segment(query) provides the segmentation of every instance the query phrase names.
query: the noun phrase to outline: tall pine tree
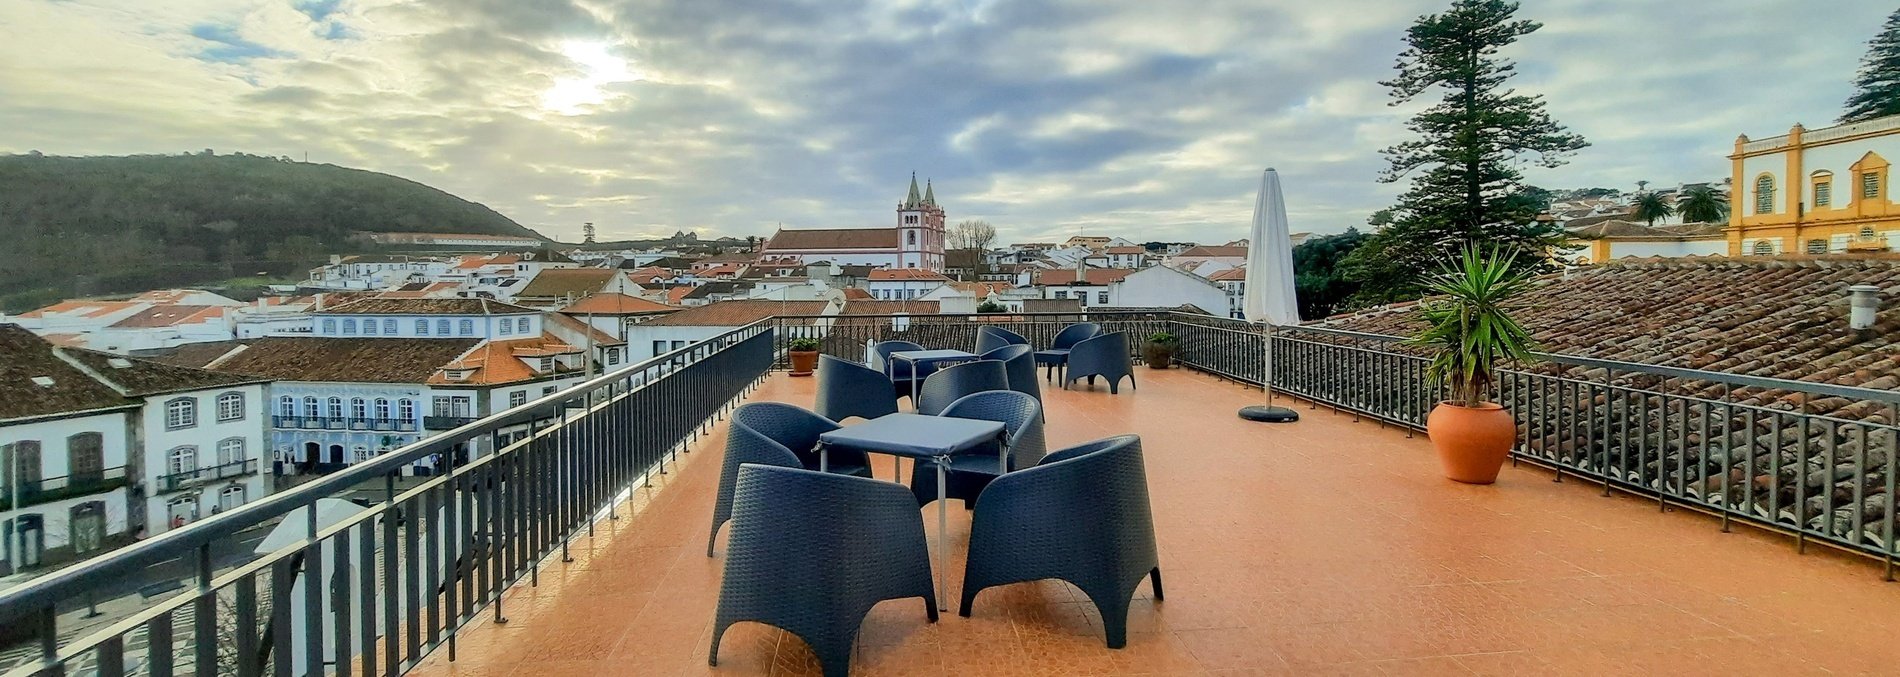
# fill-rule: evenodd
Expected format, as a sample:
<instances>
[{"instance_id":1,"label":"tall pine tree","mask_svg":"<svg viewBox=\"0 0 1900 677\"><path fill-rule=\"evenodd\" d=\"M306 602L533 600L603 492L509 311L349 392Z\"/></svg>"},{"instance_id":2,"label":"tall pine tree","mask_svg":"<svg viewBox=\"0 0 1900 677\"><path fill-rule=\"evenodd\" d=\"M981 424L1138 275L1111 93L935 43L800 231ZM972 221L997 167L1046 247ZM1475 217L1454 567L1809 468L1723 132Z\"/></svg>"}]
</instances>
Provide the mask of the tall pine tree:
<instances>
[{"instance_id":1,"label":"tall pine tree","mask_svg":"<svg viewBox=\"0 0 1900 677\"><path fill-rule=\"evenodd\" d=\"M1840 119L1842 123L1856 122L1900 113L1900 11L1896 11L1886 21L1881 32L1871 40L1855 80L1855 93L1846 101L1846 111Z\"/></svg>"},{"instance_id":2,"label":"tall pine tree","mask_svg":"<svg viewBox=\"0 0 1900 677\"><path fill-rule=\"evenodd\" d=\"M1380 176L1380 182L1413 181L1392 210L1395 218L1348 257L1352 276L1363 283L1355 303L1382 303L1418 297L1424 277L1437 269L1444 258L1474 242L1515 251L1518 265L1549 270L1549 256L1561 247L1565 234L1559 226L1536 219L1542 205L1523 185L1516 164L1527 161L1554 168L1588 143L1549 118L1541 97L1521 94L1505 86L1516 65L1498 52L1541 27L1537 22L1512 19L1519 5L1501 0L1455 0L1447 12L1420 17L1404 37L1408 47L1398 56L1398 76L1381 84L1389 87L1393 106L1403 105L1431 91L1443 89L1442 100L1411 118L1407 128L1419 137L1384 150L1390 165Z\"/></svg>"}]
</instances>

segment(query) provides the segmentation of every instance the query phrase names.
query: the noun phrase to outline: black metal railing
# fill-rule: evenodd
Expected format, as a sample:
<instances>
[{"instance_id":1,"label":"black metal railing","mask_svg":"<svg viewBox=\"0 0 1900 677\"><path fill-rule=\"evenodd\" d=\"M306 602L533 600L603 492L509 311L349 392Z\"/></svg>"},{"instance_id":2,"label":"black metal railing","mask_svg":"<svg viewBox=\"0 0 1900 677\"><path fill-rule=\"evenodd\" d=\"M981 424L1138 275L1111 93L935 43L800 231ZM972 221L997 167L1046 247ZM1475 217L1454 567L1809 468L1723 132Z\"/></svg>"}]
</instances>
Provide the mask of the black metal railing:
<instances>
[{"instance_id":1,"label":"black metal railing","mask_svg":"<svg viewBox=\"0 0 1900 677\"><path fill-rule=\"evenodd\" d=\"M1131 349L1137 354L1148 336L1169 329L1173 312L1095 311L1091 312L1052 313L917 315L783 315L771 319L778 339L779 369L788 368L785 355L786 342L794 338L819 338L821 353L862 362L869 345L879 341L894 340L910 341L928 347L974 347L977 328L988 325L1004 328L1024 336L1034 345L1047 347L1062 328L1077 322L1097 322L1104 330L1129 332Z\"/></svg>"},{"instance_id":2,"label":"black metal railing","mask_svg":"<svg viewBox=\"0 0 1900 677\"><path fill-rule=\"evenodd\" d=\"M1792 534L1801 548L1811 539L1883 559L1891 580L1899 553L1895 502L1896 458L1900 452L1900 392L1555 354L1540 354L1538 363L1504 370L1491 395L1511 411L1520 428L1513 458L1602 483L1605 492L1620 490L1655 498L1659 506L1682 505L1719 515L1725 528L1736 519ZM1403 339L1308 325L1274 330L1273 381L1276 390L1343 411L1420 431L1445 392L1426 377L1427 358ZM1258 386L1265 358L1262 326L1242 321L1177 314L1172 331L1183 340L1178 360L1190 367Z\"/></svg>"},{"instance_id":3,"label":"black metal railing","mask_svg":"<svg viewBox=\"0 0 1900 677\"><path fill-rule=\"evenodd\" d=\"M186 471L165 474L156 478L156 489L158 493L168 493L183 490L207 482L255 474L258 468L256 459L246 459L210 466L201 467Z\"/></svg>"},{"instance_id":4,"label":"black metal railing","mask_svg":"<svg viewBox=\"0 0 1900 677\"><path fill-rule=\"evenodd\" d=\"M434 415L423 417L423 428L427 430L450 430L477 420L477 417L469 416Z\"/></svg>"},{"instance_id":5,"label":"black metal railing","mask_svg":"<svg viewBox=\"0 0 1900 677\"><path fill-rule=\"evenodd\" d=\"M570 535L591 532L596 518L616 516L618 498L669 460L768 373L775 358L773 326L760 321L389 452L240 507L50 573L0 593L0 637L12 641L0 670L9 677L44 674L171 675L400 674L439 646L454 656L456 631L487 610L503 618L501 593L518 580L538 581L538 561L565 552ZM96 620L86 613L102 592L118 590L168 568L182 570L179 578L143 589L183 588L182 592L116 607L133 611ZM218 566L217 544L272 525L285 545L267 553ZM436 475L398 487L399 470L428 458L441 464Z\"/></svg>"},{"instance_id":6,"label":"black metal railing","mask_svg":"<svg viewBox=\"0 0 1900 677\"><path fill-rule=\"evenodd\" d=\"M17 494L22 508L97 493L112 491L127 485L127 468L123 466L112 466L97 471L26 480L13 487L7 487L0 483L0 510L12 510L13 497Z\"/></svg>"}]
</instances>

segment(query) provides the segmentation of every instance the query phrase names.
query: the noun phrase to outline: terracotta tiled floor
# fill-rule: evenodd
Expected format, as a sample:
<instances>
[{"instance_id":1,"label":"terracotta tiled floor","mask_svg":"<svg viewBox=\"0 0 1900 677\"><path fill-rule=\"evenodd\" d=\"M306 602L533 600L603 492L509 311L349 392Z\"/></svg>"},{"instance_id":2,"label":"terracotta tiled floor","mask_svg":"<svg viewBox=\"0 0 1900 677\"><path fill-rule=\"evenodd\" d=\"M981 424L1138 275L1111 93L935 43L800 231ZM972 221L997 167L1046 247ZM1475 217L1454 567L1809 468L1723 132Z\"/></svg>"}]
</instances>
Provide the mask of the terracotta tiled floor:
<instances>
[{"instance_id":1,"label":"terracotta tiled floor","mask_svg":"<svg viewBox=\"0 0 1900 677\"><path fill-rule=\"evenodd\" d=\"M1240 421L1232 413L1259 393L1186 371L1143 372L1140 391L1047 392L1050 449L1133 430L1144 437L1168 600L1134 604L1128 648L1107 650L1095 610L1065 583L1043 582L986 590L968 620L951 613L928 625L920 600L886 602L864 622L853 672L900 675L1094 674L1758 674L1893 673L1900 668L1900 586L1882 582L1875 563L1831 554L1796 555L1792 541L1742 528L1724 535L1710 519L1630 497L1607 498L1575 478L1555 485L1545 470L1508 469L1495 487L1462 486L1440 479L1425 438L1305 406L1300 424L1271 426ZM506 598L507 625L484 622L463 632L454 664L439 650L416 671L424 675L533 675L818 674L801 641L772 628L742 623L729 633L716 669L705 661L722 560L703 556L723 433L702 439L660 490L634 497L637 514L601 524L601 536L576 543L575 562L544 564L539 587L517 586ZM753 398L809 404L815 383L776 375ZM967 541L968 513L952 506L951 540ZM956 600L961 551L953 553L949 599ZM889 458L877 460L879 476L890 478Z\"/></svg>"}]
</instances>

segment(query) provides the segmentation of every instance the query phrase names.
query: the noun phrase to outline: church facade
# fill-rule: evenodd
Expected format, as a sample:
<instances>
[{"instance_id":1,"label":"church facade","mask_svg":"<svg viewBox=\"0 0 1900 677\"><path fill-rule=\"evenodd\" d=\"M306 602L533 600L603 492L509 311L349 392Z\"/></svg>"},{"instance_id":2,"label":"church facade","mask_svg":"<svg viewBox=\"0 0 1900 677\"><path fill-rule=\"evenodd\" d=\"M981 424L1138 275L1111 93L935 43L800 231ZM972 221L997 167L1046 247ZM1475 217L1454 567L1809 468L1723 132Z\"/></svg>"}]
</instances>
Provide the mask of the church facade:
<instances>
[{"instance_id":1,"label":"church facade","mask_svg":"<svg viewBox=\"0 0 1900 677\"><path fill-rule=\"evenodd\" d=\"M897 206L897 224L889 228L810 229L781 229L768 239L759 252L758 262L764 264L812 263L824 261L844 265L866 265L896 269L905 268L940 271L944 268L945 232L945 211L937 204L933 187L927 182L921 192L913 174L906 199Z\"/></svg>"}]
</instances>

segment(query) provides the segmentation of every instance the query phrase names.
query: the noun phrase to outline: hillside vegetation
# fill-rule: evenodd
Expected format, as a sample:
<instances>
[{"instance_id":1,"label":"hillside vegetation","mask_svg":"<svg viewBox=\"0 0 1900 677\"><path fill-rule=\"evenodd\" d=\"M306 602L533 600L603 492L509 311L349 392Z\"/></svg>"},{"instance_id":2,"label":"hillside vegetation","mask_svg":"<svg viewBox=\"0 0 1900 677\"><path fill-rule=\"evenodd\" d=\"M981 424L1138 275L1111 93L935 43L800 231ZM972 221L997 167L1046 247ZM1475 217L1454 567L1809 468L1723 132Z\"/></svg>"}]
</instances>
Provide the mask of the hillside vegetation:
<instances>
[{"instance_id":1,"label":"hillside vegetation","mask_svg":"<svg viewBox=\"0 0 1900 677\"><path fill-rule=\"evenodd\" d=\"M0 307L12 313L63 297L129 292L258 276L301 278L304 270L333 253L365 250L371 245L350 240L354 232L443 232L533 236L534 232L489 208L412 181L380 173L245 154L214 155L207 151L198 154L112 157L58 157L33 154L0 156L0 230L12 252L12 265L0 267Z\"/></svg>"}]
</instances>

